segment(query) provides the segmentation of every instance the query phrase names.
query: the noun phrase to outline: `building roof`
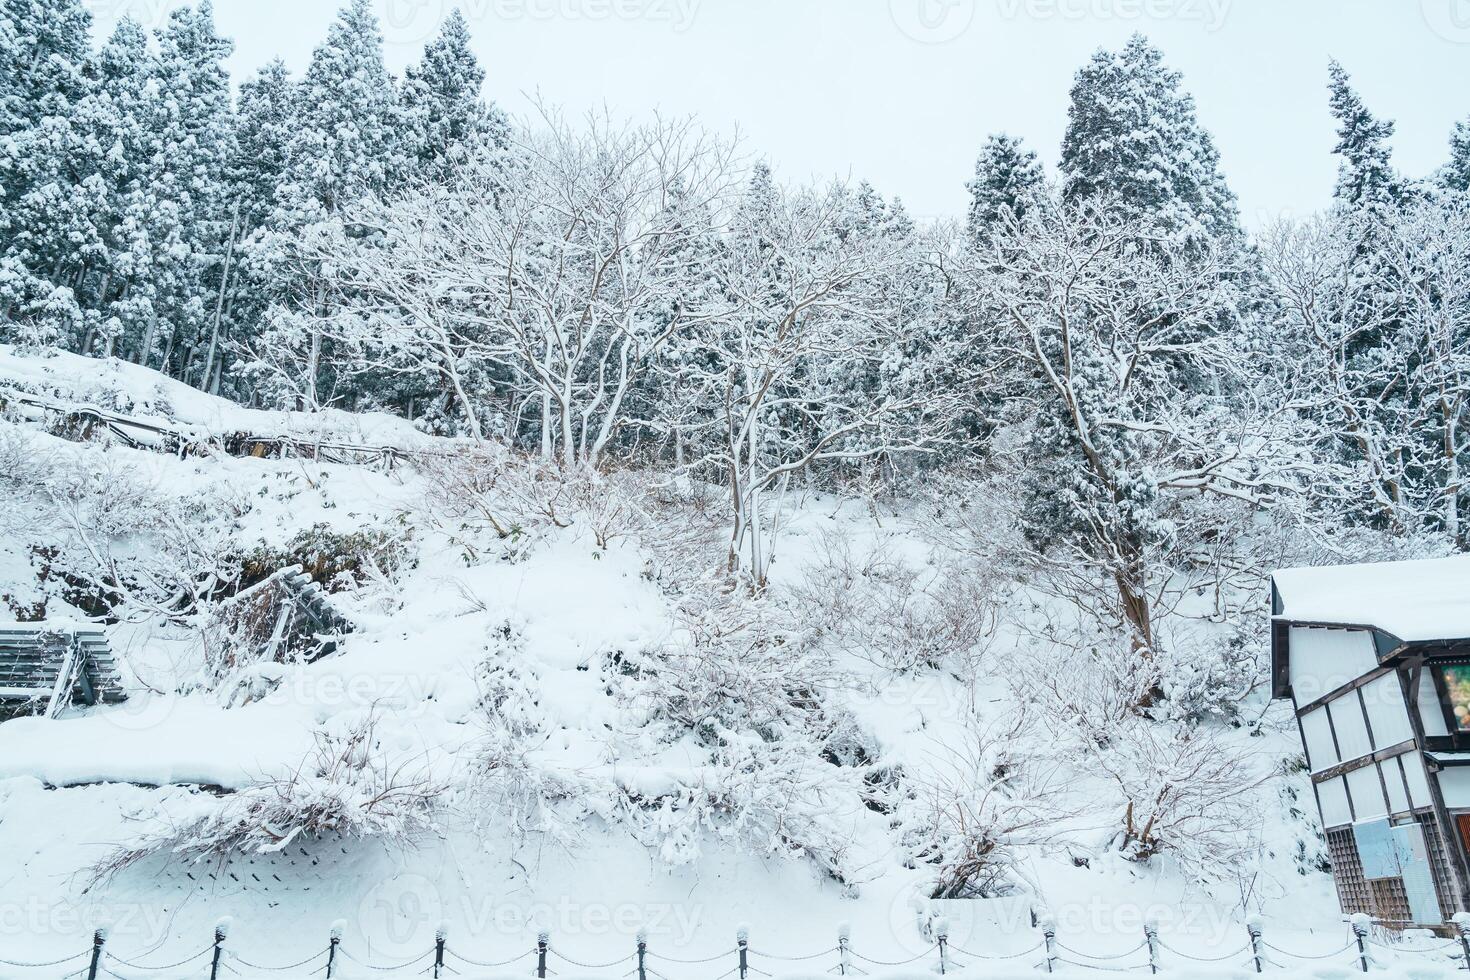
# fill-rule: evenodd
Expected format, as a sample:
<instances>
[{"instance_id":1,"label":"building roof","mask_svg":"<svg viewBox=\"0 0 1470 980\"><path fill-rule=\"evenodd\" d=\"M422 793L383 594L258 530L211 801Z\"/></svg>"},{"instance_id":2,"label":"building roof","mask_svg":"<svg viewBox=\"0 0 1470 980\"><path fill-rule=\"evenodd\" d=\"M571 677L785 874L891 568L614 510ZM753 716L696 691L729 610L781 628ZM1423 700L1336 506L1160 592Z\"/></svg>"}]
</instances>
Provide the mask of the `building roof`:
<instances>
[{"instance_id":1,"label":"building roof","mask_svg":"<svg viewBox=\"0 0 1470 980\"><path fill-rule=\"evenodd\" d=\"M1470 639L1470 554L1446 558L1286 569L1274 573L1273 580L1279 604L1274 618L1292 622L1372 626L1406 642Z\"/></svg>"}]
</instances>

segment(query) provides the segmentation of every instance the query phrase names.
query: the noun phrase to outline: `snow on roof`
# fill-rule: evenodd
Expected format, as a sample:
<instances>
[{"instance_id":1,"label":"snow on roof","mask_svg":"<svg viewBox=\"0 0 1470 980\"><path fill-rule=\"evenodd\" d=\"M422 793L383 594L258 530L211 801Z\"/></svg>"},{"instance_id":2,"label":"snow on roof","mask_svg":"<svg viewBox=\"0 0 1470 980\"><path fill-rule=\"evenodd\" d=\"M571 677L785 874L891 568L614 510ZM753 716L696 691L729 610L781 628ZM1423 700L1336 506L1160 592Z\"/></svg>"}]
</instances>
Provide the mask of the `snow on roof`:
<instances>
[{"instance_id":1,"label":"snow on roof","mask_svg":"<svg viewBox=\"0 0 1470 980\"><path fill-rule=\"evenodd\" d=\"M1297 622L1373 626L1408 642L1470 638L1470 554L1444 558L1287 569L1274 572L1273 579L1283 607L1277 618Z\"/></svg>"}]
</instances>

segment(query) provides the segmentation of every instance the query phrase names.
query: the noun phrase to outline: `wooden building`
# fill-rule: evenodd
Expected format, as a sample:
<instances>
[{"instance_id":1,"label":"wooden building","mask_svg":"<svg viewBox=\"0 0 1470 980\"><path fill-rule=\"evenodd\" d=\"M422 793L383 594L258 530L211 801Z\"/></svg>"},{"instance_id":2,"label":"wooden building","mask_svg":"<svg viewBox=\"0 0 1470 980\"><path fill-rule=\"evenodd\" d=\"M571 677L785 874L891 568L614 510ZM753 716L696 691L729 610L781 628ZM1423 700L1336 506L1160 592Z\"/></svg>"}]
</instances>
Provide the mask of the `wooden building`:
<instances>
[{"instance_id":1,"label":"wooden building","mask_svg":"<svg viewBox=\"0 0 1470 980\"><path fill-rule=\"evenodd\" d=\"M1272 696L1293 701L1344 914L1367 913L1391 928L1442 927L1456 913L1470 908L1470 652L1470 556L1430 560L1281 570L1272 579Z\"/></svg>"}]
</instances>

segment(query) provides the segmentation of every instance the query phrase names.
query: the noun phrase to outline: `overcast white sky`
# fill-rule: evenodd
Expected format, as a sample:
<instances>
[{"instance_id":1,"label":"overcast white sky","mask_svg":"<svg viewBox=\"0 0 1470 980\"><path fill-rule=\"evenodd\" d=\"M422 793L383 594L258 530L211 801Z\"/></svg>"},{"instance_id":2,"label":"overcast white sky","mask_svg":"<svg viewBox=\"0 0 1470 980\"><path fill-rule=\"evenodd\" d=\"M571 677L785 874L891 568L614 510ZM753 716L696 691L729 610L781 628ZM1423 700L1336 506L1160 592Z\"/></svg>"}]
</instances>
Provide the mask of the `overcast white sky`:
<instances>
[{"instance_id":1,"label":"overcast white sky","mask_svg":"<svg viewBox=\"0 0 1470 980\"><path fill-rule=\"evenodd\" d=\"M1204 124L1214 133L1248 226L1321 208L1330 197L1335 166L1325 84L1329 56L1344 62L1373 112L1396 120L1395 163L1407 173L1421 176L1443 163L1452 124L1470 115L1470 0L374 0L384 23L389 65L400 73L453 5L466 11L488 78L485 92L515 115L526 114L533 92L576 112L605 104L622 116L695 113L712 129L743 132L747 152L767 157L786 180L835 175L868 179L920 215L959 215L977 149L990 131L1019 134L1053 167L1058 154L1072 74L1099 45L1117 46L1135 29L1147 33L1185 77ZM277 54L299 72L336 12L336 0L214 0L219 27L238 42L232 65L237 81ZM126 12L154 27L183 0L88 0L102 32Z\"/></svg>"}]
</instances>

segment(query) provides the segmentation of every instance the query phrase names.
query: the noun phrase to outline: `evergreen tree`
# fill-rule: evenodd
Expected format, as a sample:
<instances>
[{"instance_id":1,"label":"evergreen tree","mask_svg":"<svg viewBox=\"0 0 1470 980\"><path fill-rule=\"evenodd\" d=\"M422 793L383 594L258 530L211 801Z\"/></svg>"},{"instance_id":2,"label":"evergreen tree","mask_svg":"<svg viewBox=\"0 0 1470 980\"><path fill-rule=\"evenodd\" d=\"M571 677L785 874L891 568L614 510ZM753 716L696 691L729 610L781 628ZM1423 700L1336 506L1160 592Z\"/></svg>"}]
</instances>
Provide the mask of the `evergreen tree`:
<instances>
[{"instance_id":1,"label":"evergreen tree","mask_svg":"<svg viewBox=\"0 0 1470 980\"><path fill-rule=\"evenodd\" d=\"M364 194L380 193L404 171L400 131L402 118L395 85L384 64L381 30L368 0L352 0L329 29L327 38L316 50L297 93L294 137L290 143L283 204L294 210L299 221L338 213L342 204Z\"/></svg>"},{"instance_id":2,"label":"evergreen tree","mask_svg":"<svg viewBox=\"0 0 1470 980\"><path fill-rule=\"evenodd\" d=\"M414 167L431 172L449 162L457 151L481 139L502 150L508 142L508 123L498 109L486 105L481 96L485 73L471 50L468 23L457 7L447 17L438 36L427 45L421 62L407 69L403 93L404 110L410 134L409 154Z\"/></svg>"},{"instance_id":3,"label":"evergreen tree","mask_svg":"<svg viewBox=\"0 0 1470 980\"><path fill-rule=\"evenodd\" d=\"M67 116L85 91L84 67L90 52L91 17L81 0L3 0L0 4L0 137L28 129L47 116Z\"/></svg>"},{"instance_id":4,"label":"evergreen tree","mask_svg":"<svg viewBox=\"0 0 1470 980\"><path fill-rule=\"evenodd\" d=\"M381 32L369 0L350 0L316 50L297 92L285 173L268 228L250 244L252 273L270 283L268 293L272 306L263 331L249 342L250 372L263 396L274 402L312 409L349 393L347 379L334 373L330 339L324 333L332 302L319 268L301 256L300 241L347 234L339 219L344 206L365 196L381 194L402 179L406 168L401 134L403 118L396 87L384 64Z\"/></svg>"},{"instance_id":5,"label":"evergreen tree","mask_svg":"<svg viewBox=\"0 0 1470 980\"><path fill-rule=\"evenodd\" d=\"M210 0L204 0L195 8L176 8L159 32L154 84L158 91L157 135L160 153L153 178L157 183L156 241L169 243L162 253L169 261L156 269L157 311L167 328L153 330L139 357L148 364L156 346L160 365L179 378L201 383L208 368L199 362L206 353L221 283L223 259L231 224L230 192L227 177L232 154L233 120L229 78L222 64L234 45L216 32Z\"/></svg>"},{"instance_id":6,"label":"evergreen tree","mask_svg":"<svg viewBox=\"0 0 1470 980\"><path fill-rule=\"evenodd\" d=\"M1470 120L1457 122L1450 139L1450 159L1441 176L1443 185L1448 189L1461 192L1470 192Z\"/></svg>"},{"instance_id":7,"label":"evergreen tree","mask_svg":"<svg viewBox=\"0 0 1470 980\"><path fill-rule=\"evenodd\" d=\"M137 356L147 325L155 323L155 269L167 261L154 245L159 229L159 189L155 171L164 159L158 123L159 91L152 83L154 68L145 31L135 20L124 17L96 58L92 71L93 89L79 111L80 124L87 132L87 144L102 150L94 166L99 190L105 197L102 236L106 259L98 265L91 303L98 312L98 319L81 344L81 352Z\"/></svg>"},{"instance_id":8,"label":"evergreen tree","mask_svg":"<svg viewBox=\"0 0 1470 980\"><path fill-rule=\"evenodd\" d=\"M1045 177L1035 152L1025 148L1021 140L1002 134L993 134L987 140L977 160L974 178L966 184L971 196L967 224L970 240L981 243L994 230L1007 212L1019 219L1023 216L1029 199L1040 187Z\"/></svg>"},{"instance_id":9,"label":"evergreen tree","mask_svg":"<svg viewBox=\"0 0 1470 980\"><path fill-rule=\"evenodd\" d=\"M1194 99L1181 89L1181 74L1164 66L1162 53L1138 33L1118 52L1099 50L1075 76L1061 158L1065 197L1071 202L1114 195L1127 216L1142 218L1185 241L1222 240L1240 235L1236 201L1220 170L1218 152L1209 133L1197 122Z\"/></svg>"},{"instance_id":10,"label":"evergreen tree","mask_svg":"<svg viewBox=\"0 0 1470 980\"><path fill-rule=\"evenodd\" d=\"M84 330L85 312L79 297L90 263L95 263L101 246L98 224L102 205L100 188L92 176L99 147L89 143L74 122L77 106L87 92L86 64L90 51L90 16L78 0L3 0L0 4L0 339L15 339L29 345L76 342Z\"/></svg>"},{"instance_id":11,"label":"evergreen tree","mask_svg":"<svg viewBox=\"0 0 1470 980\"><path fill-rule=\"evenodd\" d=\"M1349 75L1335 59L1329 66L1329 86L1331 110L1338 124L1338 141L1333 151L1341 158L1334 196L1339 203L1353 208L1362 207L1371 210L1392 208L1403 202L1406 194L1406 185L1391 165L1389 141L1394 133L1394 122L1375 119L1351 85Z\"/></svg>"},{"instance_id":12,"label":"evergreen tree","mask_svg":"<svg viewBox=\"0 0 1470 980\"><path fill-rule=\"evenodd\" d=\"M225 382L227 361L261 329L271 298L271 283L259 265L248 261L249 241L266 226L277 206L280 189L286 175L294 129L296 88L283 61L276 58L240 86L231 159L228 168L232 233L226 243L226 285L221 308L221 332L215 347L214 370L204 385L207 391L220 392Z\"/></svg>"}]
</instances>

